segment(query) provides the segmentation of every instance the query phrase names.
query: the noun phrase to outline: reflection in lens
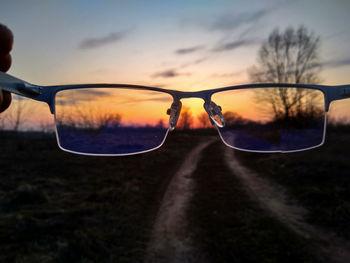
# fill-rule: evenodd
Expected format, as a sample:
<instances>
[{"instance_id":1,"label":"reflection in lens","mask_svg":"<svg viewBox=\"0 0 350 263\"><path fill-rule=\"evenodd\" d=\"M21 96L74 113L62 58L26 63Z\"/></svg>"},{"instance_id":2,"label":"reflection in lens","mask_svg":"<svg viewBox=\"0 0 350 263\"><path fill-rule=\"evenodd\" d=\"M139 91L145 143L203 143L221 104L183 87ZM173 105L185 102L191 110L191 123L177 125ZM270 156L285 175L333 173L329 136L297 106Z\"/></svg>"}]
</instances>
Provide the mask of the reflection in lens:
<instances>
[{"instance_id":1,"label":"reflection in lens","mask_svg":"<svg viewBox=\"0 0 350 263\"><path fill-rule=\"evenodd\" d=\"M80 89L61 90L57 93L55 99L55 114L57 133L59 144L63 149L77 153L110 155L129 154L143 152L159 147L163 142L168 131L168 120L169 116L166 113L172 102L172 96L166 93L144 90L121 88L84 88Z\"/></svg>"},{"instance_id":2,"label":"reflection in lens","mask_svg":"<svg viewBox=\"0 0 350 263\"><path fill-rule=\"evenodd\" d=\"M314 147L322 144L324 137L325 121L324 98L322 91L313 89L284 87L279 88L256 88L224 91L216 93L212 96L212 101L221 106L225 122L225 126L218 129L223 141L228 145L232 147L250 151L275 152L295 151Z\"/></svg>"}]
</instances>

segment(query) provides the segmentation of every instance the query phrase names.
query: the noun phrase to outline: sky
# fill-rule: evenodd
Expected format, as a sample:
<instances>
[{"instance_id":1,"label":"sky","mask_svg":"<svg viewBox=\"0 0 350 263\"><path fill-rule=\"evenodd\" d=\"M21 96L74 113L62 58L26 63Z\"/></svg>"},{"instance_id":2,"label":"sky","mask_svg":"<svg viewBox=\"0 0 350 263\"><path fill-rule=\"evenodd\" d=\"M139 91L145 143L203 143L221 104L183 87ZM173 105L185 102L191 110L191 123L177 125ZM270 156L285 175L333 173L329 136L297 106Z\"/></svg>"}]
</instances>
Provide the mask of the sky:
<instances>
[{"instance_id":1,"label":"sky","mask_svg":"<svg viewBox=\"0 0 350 263\"><path fill-rule=\"evenodd\" d=\"M274 29L278 28L282 31L291 26L295 28L303 25L320 37L321 48L320 57L323 67L321 74L322 85L350 84L350 17L348 13L350 9L350 0L290 0L246 1L242 0L162 1L107 0L103 1L79 0L70 1L30 0L2 0L0 4L0 22L8 26L14 33L13 65L9 73L34 84L47 85L82 83L123 83L153 86L188 91L214 88L250 82L246 70L256 63L258 51L262 43ZM202 102L197 100L189 100L189 107L196 113L202 110ZM51 118L48 109L42 110L42 106L36 106L36 111L42 111L43 118ZM340 103L339 109L349 110L348 104Z\"/></svg>"}]
</instances>

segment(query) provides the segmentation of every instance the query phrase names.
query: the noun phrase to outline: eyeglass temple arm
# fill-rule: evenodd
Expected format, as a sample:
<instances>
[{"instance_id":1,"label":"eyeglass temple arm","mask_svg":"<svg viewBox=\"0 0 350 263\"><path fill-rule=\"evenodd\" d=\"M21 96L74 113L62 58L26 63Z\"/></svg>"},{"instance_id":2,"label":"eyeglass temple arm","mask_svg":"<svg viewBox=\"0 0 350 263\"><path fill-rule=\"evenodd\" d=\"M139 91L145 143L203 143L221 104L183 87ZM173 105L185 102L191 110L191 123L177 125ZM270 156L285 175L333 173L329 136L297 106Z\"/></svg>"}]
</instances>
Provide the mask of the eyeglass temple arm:
<instances>
[{"instance_id":1,"label":"eyeglass temple arm","mask_svg":"<svg viewBox=\"0 0 350 263\"><path fill-rule=\"evenodd\" d=\"M331 103L332 101L345 99L350 98L350 85L343 85L341 86L331 86L327 87L328 103Z\"/></svg>"},{"instance_id":2,"label":"eyeglass temple arm","mask_svg":"<svg viewBox=\"0 0 350 263\"><path fill-rule=\"evenodd\" d=\"M14 77L8 74L1 72L0 73L0 89L16 94L22 96L29 98L34 98L41 94L41 87L39 86L28 83L20 79Z\"/></svg>"}]
</instances>

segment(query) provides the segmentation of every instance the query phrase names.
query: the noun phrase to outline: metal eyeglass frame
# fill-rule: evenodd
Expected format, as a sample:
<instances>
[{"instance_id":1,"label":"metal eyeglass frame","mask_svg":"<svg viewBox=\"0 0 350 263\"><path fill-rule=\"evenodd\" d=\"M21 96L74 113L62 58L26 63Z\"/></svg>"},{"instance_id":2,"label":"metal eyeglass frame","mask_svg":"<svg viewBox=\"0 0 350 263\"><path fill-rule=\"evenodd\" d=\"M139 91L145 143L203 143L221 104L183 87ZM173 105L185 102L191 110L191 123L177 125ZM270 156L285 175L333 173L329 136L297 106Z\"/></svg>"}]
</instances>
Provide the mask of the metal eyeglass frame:
<instances>
[{"instance_id":1,"label":"metal eyeglass frame","mask_svg":"<svg viewBox=\"0 0 350 263\"><path fill-rule=\"evenodd\" d=\"M299 84L277 83L268 83L250 84L224 87L214 89L189 92L137 85L123 84L87 84L65 85L46 86L34 85L5 73L0 72L0 89L25 97L35 100L45 102L48 104L51 113L55 115L55 96L57 92L69 89L92 88L124 88L156 91L169 94L173 97L173 102L168 112L170 116L168 131L174 130L181 112L181 99L190 98L199 98L204 100L204 108L209 116L211 123L217 127L224 127L224 119L221 111L221 107L215 104L211 99L214 93L230 90L246 89L251 88L305 88L319 90L324 94L325 112L327 113L330 105L332 101L340 100L350 98L350 84L346 85L331 86L321 85ZM146 151L147 152L159 148L163 143L157 147ZM61 147L58 140L58 144L62 150L70 151ZM244 150L228 145L224 142L228 146L235 149ZM323 141L320 145L302 150L314 148L323 144ZM112 154L114 156L130 154ZM293 150L285 152L293 152L301 150ZM92 155L105 155L103 154L89 154ZM256 151L259 152L267 152L265 151ZM141 152L130 153L136 154Z\"/></svg>"}]
</instances>

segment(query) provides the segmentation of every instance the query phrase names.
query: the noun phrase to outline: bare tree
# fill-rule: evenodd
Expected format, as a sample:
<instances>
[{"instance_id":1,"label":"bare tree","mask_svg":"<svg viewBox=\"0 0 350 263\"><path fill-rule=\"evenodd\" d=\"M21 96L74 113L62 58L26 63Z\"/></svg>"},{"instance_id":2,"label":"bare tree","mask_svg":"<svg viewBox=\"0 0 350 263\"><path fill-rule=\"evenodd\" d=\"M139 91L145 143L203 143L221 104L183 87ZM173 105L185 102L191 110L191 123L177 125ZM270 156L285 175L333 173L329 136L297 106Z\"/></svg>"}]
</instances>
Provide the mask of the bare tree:
<instances>
[{"instance_id":1,"label":"bare tree","mask_svg":"<svg viewBox=\"0 0 350 263\"><path fill-rule=\"evenodd\" d=\"M155 127L160 128L165 128L166 127L165 123L163 119L160 119L157 123Z\"/></svg>"},{"instance_id":2,"label":"bare tree","mask_svg":"<svg viewBox=\"0 0 350 263\"><path fill-rule=\"evenodd\" d=\"M83 111L79 111L79 126L83 127L87 129L98 130L102 129L104 127L114 127L119 126L122 118L120 114L116 113L105 113L101 112L96 109L88 108Z\"/></svg>"},{"instance_id":3,"label":"bare tree","mask_svg":"<svg viewBox=\"0 0 350 263\"><path fill-rule=\"evenodd\" d=\"M318 76L321 69L321 65L318 54L320 43L319 37L315 36L313 32L309 32L303 25L296 30L291 27L280 33L277 28L270 34L267 40L262 45L258 54L258 65L255 65L247 71L252 82L281 83L310 83L315 84L320 81ZM315 114L317 110L309 107L305 109L306 105L311 105L317 96L316 92L306 89L280 88L274 89L268 88L266 89L260 89L256 90L256 99L261 104L265 103L270 106L270 112L273 113L275 119L286 119L297 116L306 115L306 113Z\"/></svg>"},{"instance_id":4,"label":"bare tree","mask_svg":"<svg viewBox=\"0 0 350 263\"><path fill-rule=\"evenodd\" d=\"M182 109L180 117L178 122L178 126L179 128L184 130L191 129L191 128L193 124L193 118L192 114L189 109L190 108L184 107L182 107Z\"/></svg>"},{"instance_id":5,"label":"bare tree","mask_svg":"<svg viewBox=\"0 0 350 263\"><path fill-rule=\"evenodd\" d=\"M5 129L6 127L6 118L5 120L6 114L5 116L6 111L5 113L1 113L0 116L0 131Z\"/></svg>"},{"instance_id":6,"label":"bare tree","mask_svg":"<svg viewBox=\"0 0 350 263\"><path fill-rule=\"evenodd\" d=\"M208 128L212 127L208 114L206 112L202 112L201 114L197 116L197 118L199 122L201 128Z\"/></svg>"},{"instance_id":7,"label":"bare tree","mask_svg":"<svg viewBox=\"0 0 350 263\"><path fill-rule=\"evenodd\" d=\"M245 119L240 115L234 112L228 111L226 111L223 115L225 122L225 123L227 126L238 125L244 125L249 121Z\"/></svg>"},{"instance_id":8,"label":"bare tree","mask_svg":"<svg viewBox=\"0 0 350 263\"><path fill-rule=\"evenodd\" d=\"M16 95L13 98L14 102L11 106L5 113L1 114L1 123L2 129L9 129L15 131L19 131L20 129L27 120L29 116L30 112L28 105L28 100Z\"/></svg>"},{"instance_id":9,"label":"bare tree","mask_svg":"<svg viewBox=\"0 0 350 263\"><path fill-rule=\"evenodd\" d=\"M253 66L248 72L251 80L255 82L286 83L315 83L319 82L318 76L321 66L318 53L319 51L320 41L319 37L315 36L313 32L309 32L303 25L296 30L291 27L282 32L276 29L270 34L267 40L262 45L258 54L258 65Z\"/></svg>"},{"instance_id":10,"label":"bare tree","mask_svg":"<svg viewBox=\"0 0 350 263\"><path fill-rule=\"evenodd\" d=\"M58 112L56 112L56 122L63 126L68 126L72 128L83 129L90 130L94 132L97 132L104 128L109 127L116 127L120 125L122 117L120 113L105 112L96 106L92 104L86 104L83 106L72 106L60 107Z\"/></svg>"},{"instance_id":11,"label":"bare tree","mask_svg":"<svg viewBox=\"0 0 350 263\"><path fill-rule=\"evenodd\" d=\"M41 132L46 133L53 133L55 130L55 126L53 122L52 121L42 120L39 125L40 129Z\"/></svg>"}]
</instances>

